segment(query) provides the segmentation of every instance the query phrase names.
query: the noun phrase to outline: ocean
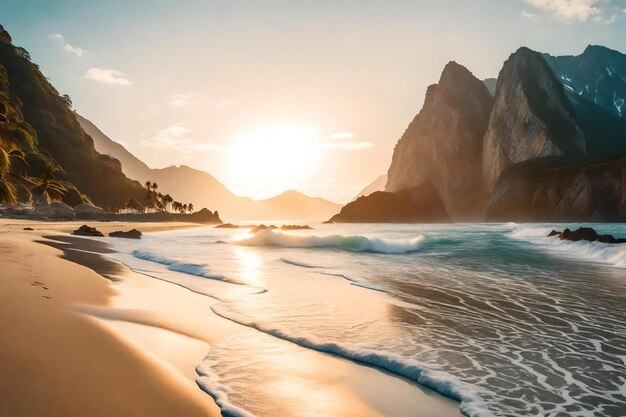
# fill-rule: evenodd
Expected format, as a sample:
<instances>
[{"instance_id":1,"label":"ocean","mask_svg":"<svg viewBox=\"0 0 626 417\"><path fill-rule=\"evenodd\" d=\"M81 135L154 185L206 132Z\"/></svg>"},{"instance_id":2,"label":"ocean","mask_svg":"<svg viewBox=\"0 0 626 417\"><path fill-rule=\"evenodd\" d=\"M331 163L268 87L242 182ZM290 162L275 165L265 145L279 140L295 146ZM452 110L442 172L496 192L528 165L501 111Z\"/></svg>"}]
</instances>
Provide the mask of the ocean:
<instances>
[{"instance_id":1,"label":"ocean","mask_svg":"<svg viewBox=\"0 0 626 417\"><path fill-rule=\"evenodd\" d=\"M575 228L577 224L443 224L431 225L367 224L315 224L312 230L284 231L262 231L252 236L246 229L201 228L146 234L141 241L111 240L118 252L110 256L141 273L174 282L200 294L220 299L212 310L219 316L259 331L216 343L198 368L198 385L215 399L226 416L291 416L279 403L313 395L315 389L308 386L306 364L290 359L292 345L327 353L381 369L400 378L411 380L461 402L460 411L469 416L626 416L626 245L563 241L547 235L551 229ZM595 224L596 230L626 238L626 224Z\"/></svg>"}]
</instances>

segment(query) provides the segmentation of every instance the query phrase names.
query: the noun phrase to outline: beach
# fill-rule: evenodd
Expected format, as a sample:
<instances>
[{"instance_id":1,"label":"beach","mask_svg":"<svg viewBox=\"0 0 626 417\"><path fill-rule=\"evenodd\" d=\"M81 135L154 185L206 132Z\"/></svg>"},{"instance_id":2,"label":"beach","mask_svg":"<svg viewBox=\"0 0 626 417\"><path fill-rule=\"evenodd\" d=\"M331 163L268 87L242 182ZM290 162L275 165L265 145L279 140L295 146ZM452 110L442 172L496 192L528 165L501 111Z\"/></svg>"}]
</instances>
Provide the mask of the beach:
<instances>
[{"instance_id":1,"label":"beach","mask_svg":"<svg viewBox=\"0 0 626 417\"><path fill-rule=\"evenodd\" d=\"M0 369L4 370L0 383L0 417L30 416L212 416L221 415L217 403L226 415L251 415L231 404L212 383L208 373L216 370L202 362L215 345L235 346L243 340L258 340L260 361L267 345L301 361L281 364L275 357L262 359L273 368L266 375L300 374L298 383L290 385L276 378L249 390L253 393L271 383L276 390L273 400L260 395L260 403L274 407L259 411L258 415L305 415L321 411L324 415L351 416L416 415L425 417L460 416L457 403L398 376L333 355L322 353L273 337L219 316L213 310L218 299L177 282L178 276L154 278L148 273L137 274L121 263L109 259L114 253L110 246L99 241L70 235L82 222L46 222L3 220L0 226L0 263L2 270L0 284ZM106 234L111 231L137 228L145 232L181 231L198 225L182 223L95 223L88 223ZM225 282L213 281L220 289L233 286ZM237 362L231 368L219 370L237 374Z\"/></svg>"},{"instance_id":2,"label":"beach","mask_svg":"<svg viewBox=\"0 0 626 417\"><path fill-rule=\"evenodd\" d=\"M0 264L2 268L0 284L0 332L2 336L0 347L0 366L3 374L0 380L0 416L89 416L135 415L170 416L175 415L198 416L216 416L220 413L210 398L199 391L195 385L158 356L146 353L98 320L76 312L72 305L108 306L116 295L110 281L88 268L60 258L60 250L36 242L46 235L67 233L77 227L79 223L51 223L3 220L0 226ZM144 230L160 230L171 227L186 227L182 225L145 224L139 225L97 224L102 231L140 227ZM23 227L33 227L36 231L23 231ZM181 356L188 354L182 349Z\"/></svg>"}]
</instances>

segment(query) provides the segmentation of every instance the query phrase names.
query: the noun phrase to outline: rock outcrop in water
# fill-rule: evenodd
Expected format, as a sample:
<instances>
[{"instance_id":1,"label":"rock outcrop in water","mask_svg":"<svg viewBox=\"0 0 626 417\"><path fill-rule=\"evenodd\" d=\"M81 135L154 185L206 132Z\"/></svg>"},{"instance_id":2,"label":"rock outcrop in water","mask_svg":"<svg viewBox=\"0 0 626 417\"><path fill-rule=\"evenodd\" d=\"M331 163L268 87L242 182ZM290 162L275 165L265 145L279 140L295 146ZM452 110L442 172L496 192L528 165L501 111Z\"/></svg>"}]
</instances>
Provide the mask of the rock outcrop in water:
<instances>
[{"instance_id":1,"label":"rock outcrop in water","mask_svg":"<svg viewBox=\"0 0 626 417\"><path fill-rule=\"evenodd\" d=\"M592 242L597 241L602 243L615 244L619 244L626 243L626 239L622 238L616 238L610 234L600 235L592 228L586 227L582 227L572 231L568 228L561 232L553 230L548 234L548 237L557 236L562 240L579 241L583 240Z\"/></svg>"},{"instance_id":2,"label":"rock outcrop in water","mask_svg":"<svg viewBox=\"0 0 626 417\"><path fill-rule=\"evenodd\" d=\"M527 48L519 48L505 63L498 77L495 100L484 142L482 159L484 180L489 192L495 186L502 172L508 167L528 160L550 156L583 157L586 151L584 134L578 124L572 107L565 95L562 84L554 77L551 69L540 54Z\"/></svg>"},{"instance_id":3,"label":"rock outcrop in water","mask_svg":"<svg viewBox=\"0 0 626 417\"><path fill-rule=\"evenodd\" d=\"M418 186L393 193L389 192L375 192L367 196L361 197L343 207L339 213L331 218L329 222L344 223L401 223L424 222L443 222L450 221L450 217L446 212L443 202L432 185L427 181Z\"/></svg>"},{"instance_id":4,"label":"rock outcrop in water","mask_svg":"<svg viewBox=\"0 0 626 417\"><path fill-rule=\"evenodd\" d=\"M110 238L111 237L119 238L136 239L141 239L142 235L142 232L136 229L133 229L129 231L116 231L109 233Z\"/></svg>"},{"instance_id":5,"label":"rock outcrop in water","mask_svg":"<svg viewBox=\"0 0 626 417\"><path fill-rule=\"evenodd\" d=\"M410 124L396 146L388 174L388 178L385 190L389 192L395 192L421 185L425 181L432 185L442 200L446 211L453 220L479 219L484 209L485 195L481 178L483 137L487 127L493 100L484 84L464 67L451 61L443 70L438 84L428 87L423 108Z\"/></svg>"},{"instance_id":6,"label":"rock outcrop in water","mask_svg":"<svg viewBox=\"0 0 626 417\"><path fill-rule=\"evenodd\" d=\"M94 227L92 227L85 225L81 225L78 229L74 230L72 234L75 235L81 236L98 237L103 237L104 235Z\"/></svg>"}]
</instances>

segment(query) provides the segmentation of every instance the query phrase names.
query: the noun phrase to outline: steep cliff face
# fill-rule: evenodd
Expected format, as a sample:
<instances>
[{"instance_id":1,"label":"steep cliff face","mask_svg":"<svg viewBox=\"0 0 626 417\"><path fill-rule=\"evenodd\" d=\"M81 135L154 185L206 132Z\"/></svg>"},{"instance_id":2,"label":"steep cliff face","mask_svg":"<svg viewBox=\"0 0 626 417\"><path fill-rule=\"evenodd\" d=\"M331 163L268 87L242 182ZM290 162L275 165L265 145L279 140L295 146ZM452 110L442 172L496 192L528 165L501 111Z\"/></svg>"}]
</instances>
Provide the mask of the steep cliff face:
<instances>
[{"instance_id":1,"label":"steep cliff face","mask_svg":"<svg viewBox=\"0 0 626 417\"><path fill-rule=\"evenodd\" d=\"M39 176L45 172L49 163L62 168L57 177L71 188L75 197L69 204L79 204L80 200L76 188L89 197L97 204L105 206L142 197L144 192L139 183L128 179L122 172L120 163L116 159L100 154L95 151L92 139L83 131L67 103L49 83L30 58L25 50L12 45L10 36L0 27L0 67L1 77L0 109L6 112L0 123L6 119L0 130L1 135L17 135L29 163L29 175Z\"/></svg>"},{"instance_id":2,"label":"steep cliff face","mask_svg":"<svg viewBox=\"0 0 626 417\"><path fill-rule=\"evenodd\" d=\"M395 192L387 192L379 191L359 198L343 207L338 215L332 216L331 221L341 223L403 223L426 222L445 222L450 220L443 203L437 192L431 183L424 180L422 183L409 189L402 190Z\"/></svg>"},{"instance_id":3,"label":"steep cliff face","mask_svg":"<svg viewBox=\"0 0 626 417\"><path fill-rule=\"evenodd\" d=\"M586 154L585 138L582 130L579 126L573 109L564 92L561 84L554 76L551 69L540 54L527 48L519 48L505 63L498 77L495 100L483 146L483 172L485 184L488 191L492 190L501 174L509 166L533 159L551 156L582 157Z\"/></svg>"},{"instance_id":4,"label":"steep cliff face","mask_svg":"<svg viewBox=\"0 0 626 417\"><path fill-rule=\"evenodd\" d=\"M478 218L483 214L485 196L482 181L482 167L481 163L483 136L487 127L493 99L484 84L464 67L452 61L445 67L438 84L429 86L423 108L411 123L396 146L388 175L386 191L393 192L417 186L426 181L431 183L442 200L447 212L454 220L466 220Z\"/></svg>"},{"instance_id":5,"label":"steep cliff face","mask_svg":"<svg viewBox=\"0 0 626 417\"><path fill-rule=\"evenodd\" d=\"M572 159L550 157L528 161L507 169L502 175L495 188L486 215L487 220L501 221L623 221L626 216L626 158L622 157L602 162L593 163Z\"/></svg>"}]
</instances>

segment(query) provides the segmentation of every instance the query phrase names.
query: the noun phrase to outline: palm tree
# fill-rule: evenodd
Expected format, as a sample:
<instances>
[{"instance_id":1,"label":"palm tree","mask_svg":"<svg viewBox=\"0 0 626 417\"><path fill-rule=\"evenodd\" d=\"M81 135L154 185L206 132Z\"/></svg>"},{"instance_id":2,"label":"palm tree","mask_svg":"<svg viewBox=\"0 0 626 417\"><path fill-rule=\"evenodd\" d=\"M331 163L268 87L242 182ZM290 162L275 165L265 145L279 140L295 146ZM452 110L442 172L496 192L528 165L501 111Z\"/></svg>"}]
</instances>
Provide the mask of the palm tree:
<instances>
[{"instance_id":1,"label":"palm tree","mask_svg":"<svg viewBox=\"0 0 626 417\"><path fill-rule=\"evenodd\" d=\"M172 204L172 207L175 212L180 212L181 208L182 208L182 204L180 202L176 201L175 200Z\"/></svg>"},{"instance_id":2,"label":"palm tree","mask_svg":"<svg viewBox=\"0 0 626 417\"><path fill-rule=\"evenodd\" d=\"M159 210L164 210L165 208L165 204L163 200L163 196L164 197L162 193L158 192L155 197L155 199L156 205Z\"/></svg>"},{"instance_id":3,"label":"palm tree","mask_svg":"<svg viewBox=\"0 0 626 417\"><path fill-rule=\"evenodd\" d=\"M10 169L13 161L18 160L26 164L24 157L24 153L14 144L0 142L0 202L5 202L9 204L17 204L17 190L14 184L15 180L20 179L28 181L28 179L17 174L10 172Z\"/></svg>"},{"instance_id":4,"label":"palm tree","mask_svg":"<svg viewBox=\"0 0 626 417\"><path fill-rule=\"evenodd\" d=\"M32 178L31 181L35 185L28 190L36 198L35 205L45 204L46 205L50 204L51 200L60 200L68 190L59 182L53 179L53 173L56 169L50 164L49 164L44 175L40 178Z\"/></svg>"},{"instance_id":5,"label":"palm tree","mask_svg":"<svg viewBox=\"0 0 626 417\"><path fill-rule=\"evenodd\" d=\"M126 209L132 210L133 211L138 212L143 208L138 202L133 199L131 199L125 204Z\"/></svg>"},{"instance_id":6,"label":"palm tree","mask_svg":"<svg viewBox=\"0 0 626 417\"><path fill-rule=\"evenodd\" d=\"M168 194L166 194L166 195L162 197L162 201L165 207L165 211L169 211L170 204L174 201L172 197Z\"/></svg>"},{"instance_id":7,"label":"palm tree","mask_svg":"<svg viewBox=\"0 0 626 417\"><path fill-rule=\"evenodd\" d=\"M189 203L188 206L188 212L191 213L192 213L194 208L192 203Z\"/></svg>"},{"instance_id":8,"label":"palm tree","mask_svg":"<svg viewBox=\"0 0 626 417\"><path fill-rule=\"evenodd\" d=\"M187 211L188 207L188 205L187 204L183 204L181 209L181 213L183 213L183 214Z\"/></svg>"},{"instance_id":9,"label":"palm tree","mask_svg":"<svg viewBox=\"0 0 626 417\"><path fill-rule=\"evenodd\" d=\"M154 207L154 200L152 188L153 184L149 181L146 181L144 185L146 189L147 193L144 199L144 209L146 210Z\"/></svg>"}]
</instances>

